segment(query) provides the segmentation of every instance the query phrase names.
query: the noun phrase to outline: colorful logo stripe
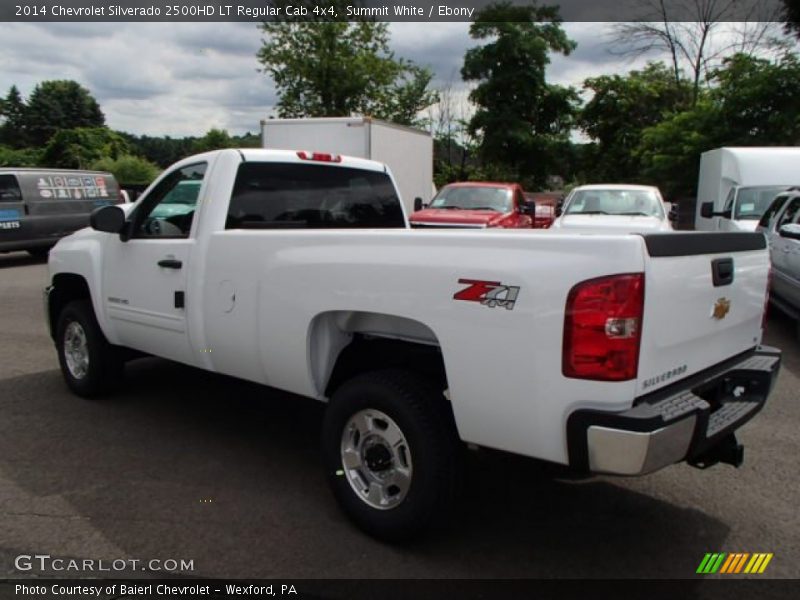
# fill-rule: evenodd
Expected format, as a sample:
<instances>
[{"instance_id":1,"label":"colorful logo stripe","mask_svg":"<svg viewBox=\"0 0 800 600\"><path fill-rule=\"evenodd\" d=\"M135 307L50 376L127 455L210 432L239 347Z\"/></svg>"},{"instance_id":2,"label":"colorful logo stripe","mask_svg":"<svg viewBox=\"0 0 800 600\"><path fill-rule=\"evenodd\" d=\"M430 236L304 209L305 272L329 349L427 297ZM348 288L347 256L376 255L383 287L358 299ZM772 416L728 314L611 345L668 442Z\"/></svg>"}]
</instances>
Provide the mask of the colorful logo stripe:
<instances>
[{"instance_id":1,"label":"colorful logo stripe","mask_svg":"<svg viewBox=\"0 0 800 600\"><path fill-rule=\"evenodd\" d=\"M706 553L696 571L699 574L713 574L717 573L726 574L737 574L741 573L752 574L762 574L773 557L773 553Z\"/></svg>"}]
</instances>

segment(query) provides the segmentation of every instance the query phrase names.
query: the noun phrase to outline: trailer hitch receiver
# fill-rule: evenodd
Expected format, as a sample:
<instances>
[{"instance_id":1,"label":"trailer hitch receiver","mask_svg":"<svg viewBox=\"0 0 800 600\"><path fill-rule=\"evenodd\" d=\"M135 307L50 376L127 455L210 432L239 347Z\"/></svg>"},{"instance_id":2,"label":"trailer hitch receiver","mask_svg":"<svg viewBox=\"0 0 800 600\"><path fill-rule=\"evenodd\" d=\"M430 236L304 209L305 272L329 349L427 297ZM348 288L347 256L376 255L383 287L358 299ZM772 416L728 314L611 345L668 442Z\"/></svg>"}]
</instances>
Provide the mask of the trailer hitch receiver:
<instances>
[{"instance_id":1,"label":"trailer hitch receiver","mask_svg":"<svg viewBox=\"0 0 800 600\"><path fill-rule=\"evenodd\" d=\"M702 469L706 469L720 462L731 465L737 468L743 464L744 458L744 447L738 443L735 435L731 433L720 440L718 443L697 455L691 458L687 461L691 466Z\"/></svg>"}]
</instances>

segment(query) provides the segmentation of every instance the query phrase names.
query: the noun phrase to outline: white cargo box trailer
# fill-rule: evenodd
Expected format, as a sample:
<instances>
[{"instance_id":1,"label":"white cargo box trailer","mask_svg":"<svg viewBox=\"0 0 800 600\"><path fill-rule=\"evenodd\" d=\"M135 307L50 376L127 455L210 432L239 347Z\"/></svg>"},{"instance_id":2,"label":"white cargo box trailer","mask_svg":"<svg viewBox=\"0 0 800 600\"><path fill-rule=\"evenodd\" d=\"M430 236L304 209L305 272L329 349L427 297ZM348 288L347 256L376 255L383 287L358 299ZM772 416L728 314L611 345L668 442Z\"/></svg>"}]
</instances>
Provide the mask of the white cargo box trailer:
<instances>
[{"instance_id":1,"label":"white cargo box trailer","mask_svg":"<svg viewBox=\"0 0 800 600\"><path fill-rule=\"evenodd\" d=\"M302 150L345 155L379 161L388 165L396 181L405 209L409 215L413 210L414 199L420 197L425 204L430 201L435 191L433 183L433 141L431 135L427 132L366 117L271 119L261 121L262 144L264 148L291 150Z\"/></svg>"}]
</instances>

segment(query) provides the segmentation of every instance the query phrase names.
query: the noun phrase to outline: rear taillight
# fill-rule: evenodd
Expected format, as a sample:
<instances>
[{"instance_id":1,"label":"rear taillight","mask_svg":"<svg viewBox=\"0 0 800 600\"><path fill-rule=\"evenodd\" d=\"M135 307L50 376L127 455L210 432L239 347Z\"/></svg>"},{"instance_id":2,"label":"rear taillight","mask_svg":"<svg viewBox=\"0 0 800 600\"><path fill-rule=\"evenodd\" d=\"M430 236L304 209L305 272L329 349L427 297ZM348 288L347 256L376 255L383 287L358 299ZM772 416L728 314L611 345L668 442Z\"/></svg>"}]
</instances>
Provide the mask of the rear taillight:
<instances>
[{"instance_id":1,"label":"rear taillight","mask_svg":"<svg viewBox=\"0 0 800 600\"><path fill-rule=\"evenodd\" d=\"M313 152L298 151L297 154L298 157L303 160L308 160L322 162L327 162L340 163L342 159L340 155L331 154L327 153Z\"/></svg>"},{"instance_id":2,"label":"rear taillight","mask_svg":"<svg viewBox=\"0 0 800 600\"><path fill-rule=\"evenodd\" d=\"M573 287L567 298L565 317L562 364L562 372L566 377L610 381L622 381L636 378L637 373L644 299L644 274L638 273L611 276L585 281Z\"/></svg>"}]
</instances>

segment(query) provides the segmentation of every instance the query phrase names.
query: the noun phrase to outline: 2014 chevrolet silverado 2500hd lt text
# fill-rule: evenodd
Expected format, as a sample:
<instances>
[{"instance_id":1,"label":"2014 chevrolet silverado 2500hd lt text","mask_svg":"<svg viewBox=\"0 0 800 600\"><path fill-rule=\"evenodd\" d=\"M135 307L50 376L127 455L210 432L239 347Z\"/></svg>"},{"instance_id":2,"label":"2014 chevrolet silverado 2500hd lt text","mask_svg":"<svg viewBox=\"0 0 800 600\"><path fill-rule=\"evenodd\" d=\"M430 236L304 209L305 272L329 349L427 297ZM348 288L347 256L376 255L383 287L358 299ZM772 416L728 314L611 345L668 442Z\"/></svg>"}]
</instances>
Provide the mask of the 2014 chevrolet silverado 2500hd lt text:
<instances>
[{"instance_id":1,"label":"2014 chevrolet silverado 2500hd lt text","mask_svg":"<svg viewBox=\"0 0 800 600\"><path fill-rule=\"evenodd\" d=\"M586 472L638 475L684 460L701 466L742 460L733 432L761 409L778 373L780 351L760 346L769 263L763 235L751 233L693 233L602 235L524 231L412 230L408 226L390 171L381 163L332 155L271 150L223 150L190 157L167 170L135 204L97 209L91 227L62 240L50 254L46 311L66 383L77 395L99 395L119 381L124 360L135 353L153 355L304 395L327 403L321 444L333 491L348 515L369 533L389 540L411 536L439 520L454 497L463 442L500 449L561 464Z\"/></svg>"}]
</instances>

